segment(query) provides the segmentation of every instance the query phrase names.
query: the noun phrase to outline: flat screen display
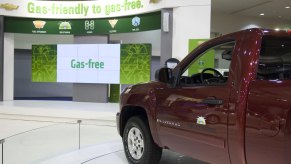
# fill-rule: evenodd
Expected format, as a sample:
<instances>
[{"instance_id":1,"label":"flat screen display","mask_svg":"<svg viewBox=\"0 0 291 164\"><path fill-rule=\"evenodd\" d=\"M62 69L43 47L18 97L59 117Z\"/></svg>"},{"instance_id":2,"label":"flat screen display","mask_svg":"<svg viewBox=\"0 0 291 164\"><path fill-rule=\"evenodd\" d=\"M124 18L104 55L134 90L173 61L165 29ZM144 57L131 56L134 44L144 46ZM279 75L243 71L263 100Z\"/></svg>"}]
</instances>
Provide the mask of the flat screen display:
<instances>
[{"instance_id":1,"label":"flat screen display","mask_svg":"<svg viewBox=\"0 0 291 164\"><path fill-rule=\"evenodd\" d=\"M56 45L32 45L32 82L57 82L80 83L90 83L113 84L135 84L150 81L150 70L151 48L151 44L60 44Z\"/></svg>"},{"instance_id":2,"label":"flat screen display","mask_svg":"<svg viewBox=\"0 0 291 164\"><path fill-rule=\"evenodd\" d=\"M73 45L67 44L65 45L57 45L57 82L63 82L86 83L104 83L119 84L120 80L120 44L91 44Z\"/></svg>"}]
</instances>

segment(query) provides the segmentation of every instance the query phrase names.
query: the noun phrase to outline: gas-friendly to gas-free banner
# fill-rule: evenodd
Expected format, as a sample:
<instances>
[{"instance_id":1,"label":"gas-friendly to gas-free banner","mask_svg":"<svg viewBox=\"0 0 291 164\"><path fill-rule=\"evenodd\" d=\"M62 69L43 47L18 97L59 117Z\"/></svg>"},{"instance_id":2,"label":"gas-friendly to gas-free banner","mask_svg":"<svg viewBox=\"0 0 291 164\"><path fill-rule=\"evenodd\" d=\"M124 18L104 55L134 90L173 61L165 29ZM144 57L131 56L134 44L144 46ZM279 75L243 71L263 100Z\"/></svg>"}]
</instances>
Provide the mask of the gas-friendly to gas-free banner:
<instances>
[{"instance_id":1,"label":"gas-friendly to gas-free banner","mask_svg":"<svg viewBox=\"0 0 291 164\"><path fill-rule=\"evenodd\" d=\"M151 44L72 44L62 44L58 45L32 45L32 82L59 82L82 83L87 83L134 84L142 82L146 82L150 80L150 68Z\"/></svg>"},{"instance_id":2,"label":"gas-friendly to gas-free banner","mask_svg":"<svg viewBox=\"0 0 291 164\"><path fill-rule=\"evenodd\" d=\"M1 15L8 16L16 17L39 18L63 18L80 19L95 18L116 17L132 15L151 12L158 11L164 8L172 8L186 6L194 6L210 5L212 1L208 0L108 0L72 1L74 0L69 1L65 0L61 1L39 0L0 0L0 11Z\"/></svg>"}]
</instances>

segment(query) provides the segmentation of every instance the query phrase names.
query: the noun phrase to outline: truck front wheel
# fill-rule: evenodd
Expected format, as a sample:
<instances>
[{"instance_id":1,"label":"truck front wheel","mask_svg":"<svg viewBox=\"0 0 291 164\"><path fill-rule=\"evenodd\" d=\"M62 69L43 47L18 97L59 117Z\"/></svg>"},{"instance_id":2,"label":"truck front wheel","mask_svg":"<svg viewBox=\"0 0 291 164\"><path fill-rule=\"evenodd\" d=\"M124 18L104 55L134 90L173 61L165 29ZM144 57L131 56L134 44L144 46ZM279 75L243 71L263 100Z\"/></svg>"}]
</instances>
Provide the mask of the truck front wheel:
<instances>
[{"instance_id":1,"label":"truck front wheel","mask_svg":"<svg viewBox=\"0 0 291 164\"><path fill-rule=\"evenodd\" d=\"M152 138L148 125L141 117L136 116L131 118L127 121L127 122L124 129L123 138L123 142L125 153L127 159L130 164L158 164L161 158L162 150L159 146L155 144Z\"/></svg>"}]
</instances>

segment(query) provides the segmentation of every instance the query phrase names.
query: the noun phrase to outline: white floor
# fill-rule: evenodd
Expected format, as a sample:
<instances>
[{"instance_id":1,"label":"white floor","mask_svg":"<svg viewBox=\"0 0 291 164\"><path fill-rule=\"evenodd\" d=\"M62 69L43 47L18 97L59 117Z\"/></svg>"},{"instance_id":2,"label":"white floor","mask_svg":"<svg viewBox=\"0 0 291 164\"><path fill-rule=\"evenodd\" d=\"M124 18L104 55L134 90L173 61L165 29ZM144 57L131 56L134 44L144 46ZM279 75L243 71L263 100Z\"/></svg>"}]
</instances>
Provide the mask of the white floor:
<instances>
[{"instance_id":1,"label":"white floor","mask_svg":"<svg viewBox=\"0 0 291 164\"><path fill-rule=\"evenodd\" d=\"M86 103L82 103L66 101L12 101L0 103L0 140L5 139L3 146L3 158L4 164L32 163L53 164L78 164L82 163L91 164L101 164L106 163L123 164L127 163L123 150L122 141L116 130L115 115L119 108L119 104ZM202 164L202 162L165 150L160 164ZM1 164L2 154L1 143L0 146L0 164ZM76 123L78 120L82 120L81 124Z\"/></svg>"},{"instance_id":2,"label":"white floor","mask_svg":"<svg viewBox=\"0 0 291 164\"><path fill-rule=\"evenodd\" d=\"M79 151L74 151L43 162L40 164L81 164L79 163L86 164L102 164L106 163L123 164L128 164L128 163L124 154L124 153L121 141L119 140L120 141L115 141L93 146L83 149ZM164 149L162 158L160 164L205 164L204 162L198 161L188 157L166 150L165 151Z\"/></svg>"}]
</instances>

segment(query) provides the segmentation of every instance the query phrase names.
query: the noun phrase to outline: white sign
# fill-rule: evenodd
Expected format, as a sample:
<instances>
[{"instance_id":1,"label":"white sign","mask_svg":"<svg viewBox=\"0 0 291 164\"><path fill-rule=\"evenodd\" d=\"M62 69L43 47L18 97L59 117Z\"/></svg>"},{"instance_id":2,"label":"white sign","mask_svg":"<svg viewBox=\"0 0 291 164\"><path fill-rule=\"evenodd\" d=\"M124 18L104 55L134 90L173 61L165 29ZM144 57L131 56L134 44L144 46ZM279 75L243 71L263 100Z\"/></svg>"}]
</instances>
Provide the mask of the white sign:
<instances>
[{"instance_id":1,"label":"white sign","mask_svg":"<svg viewBox=\"0 0 291 164\"><path fill-rule=\"evenodd\" d=\"M184 6L196 6L210 5L212 1L208 0L107 0L85 1L48 1L26 0L0 0L0 15L20 17L41 18L70 18L68 19L77 18L96 18L115 17L133 15L151 12L158 11L164 8L172 8Z\"/></svg>"},{"instance_id":2,"label":"white sign","mask_svg":"<svg viewBox=\"0 0 291 164\"><path fill-rule=\"evenodd\" d=\"M101 83L120 84L120 44L83 44L77 45L69 44L57 45L57 82L87 83Z\"/></svg>"}]
</instances>

